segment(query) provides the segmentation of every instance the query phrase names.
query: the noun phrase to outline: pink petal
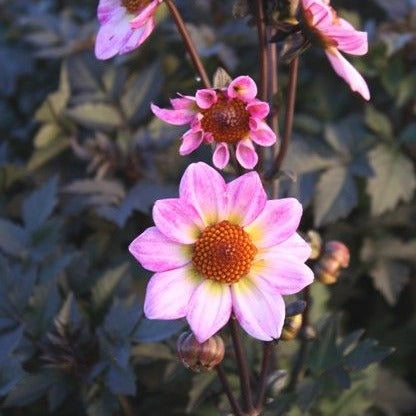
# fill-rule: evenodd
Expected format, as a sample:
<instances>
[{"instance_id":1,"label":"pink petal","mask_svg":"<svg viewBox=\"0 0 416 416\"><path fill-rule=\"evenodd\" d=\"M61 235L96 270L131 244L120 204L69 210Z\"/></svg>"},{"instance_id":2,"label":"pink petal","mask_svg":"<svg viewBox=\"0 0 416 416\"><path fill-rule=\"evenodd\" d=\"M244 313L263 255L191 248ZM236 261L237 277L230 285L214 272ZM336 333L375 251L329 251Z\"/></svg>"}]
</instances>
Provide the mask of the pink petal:
<instances>
[{"instance_id":1,"label":"pink petal","mask_svg":"<svg viewBox=\"0 0 416 416\"><path fill-rule=\"evenodd\" d=\"M104 25L115 17L117 18L116 16L121 14L124 15L126 14L125 9L121 5L119 0L100 0L97 10L97 16L99 21L101 25Z\"/></svg>"},{"instance_id":2,"label":"pink petal","mask_svg":"<svg viewBox=\"0 0 416 416\"><path fill-rule=\"evenodd\" d=\"M325 32L327 33L325 34L330 37L337 42L337 49L350 54L355 55L365 55L368 51L368 37L366 32L359 31L353 30L348 30L344 29L339 26L336 26Z\"/></svg>"},{"instance_id":3,"label":"pink petal","mask_svg":"<svg viewBox=\"0 0 416 416\"><path fill-rule=\"evenodd\" d=\"M163 109L152 103L151 108L152 112L159 118L167 123L175 125L182 125L190 123L194 117L194 112L190 111L191 110L185 109L175 110Z\"/></svg>"},{"instance_id":4,"label":"pink petal","mask_svg":"<svg viewBox=\"0 0 416 416\"><path fill-rule=\"evenodd\" d=\"M264 249L266 252L273 253L277 256L288 253L298 259L299 261L304 262L308 259L311 253L311 247L297 232L287 239L277 245ZM260 256L261 251L258 255Z\"/></svg>"},{"instance_id":5,"label":"pink petal","mask_svg":"<svg viewBox=\"0 0 416 416\"><path fill-rule=\"evenodd\" d=\"M282 298L266 281L254 276L247 276L231 286L231 290L233 307L233 311L240 324L246 332L255 338L265 341L269 341L280 338L285 316L285 305Z\"/></svg>"},{"instance_id":6,"label":"pink petal","mask_svg":"<svg viewBox=\"0 0 416 416\"><path fill-rule=\"evenodd\" d=\"M224 179L215 169L202 162L191 164L186 170L180 183L180 198L195 208L201 218L206 226L218 223L224 219L226 204L226 185Z\"/></svg>"},{"instance_id":7,"label":"pink petal","mask_svg":"<svg viewBox=\"0 0 416 416\"><path fill-rule=\"evenodd\" d=\"M318 29L318 30L322 31L328 28L333 25L333 14L331 8L327 5L323 3L319 0L302 0L302 3L304 10L308 10L312 17L312 22L310 23Z\"/></svg>"},{"instance_id":8,"label":"pink petal","mask_svg":"<svg viewBox=\"0 0 416 416\"><path fill-rule=\"evenodd\" d=\"M259 120L254 119L250 119L250 136L253 141L257 144L265 147L270 146L276 143L276 136L272 129L268 125L266 122Z\"/></svg>"},{"instance_id":9,"label":"pink petal","mask_svg":"<svg viewBox=\"0 0 416 416\"><path fill-rule=\"evenodd\" d=\"M140 46L149 36L152 32L155 26L154 19L149 19L145 25L140 28L134 30L124 44L120 49L120 54L124 54L130 52Z\"/></svg>"},{"instance_id":10,"label":"pink petal","mask_svg":"<svg viewBox=\"0 0 416 416\"><path fill-rule=\"evenodd\" d=\"M105 60L117 55L124 44L125 40L131 36L132 32L127 17L124 13L119 13L108 22L101 26L97 34L95 45L95 54L98 59Z\"/></svg>"},{"instance_id":11,"label":"pink petal","mask_svg":"<svg viewBox=\"0 0 416 416\"><path fill-rule=\"evenodd\" d=\"M191 266L185 266L173 270L157 273L149 281L146 291L144 306L144 312L147 318L152 319L178 319L187 316L189 302L194 292L200 283L202 279L196 275Z\"/></svg>"},{"instance_id":12,"label":"pink petal","mask_svg":"<svg viewBox=\"0 0 416 416\"><path fill-rule=\"evenodd\" d=\"M159 1L158 0L154 0L142 10L140 12L137 16L130 21L131 27L135 29L143 26L147 23L149 19L153 18L153 16L159 3Z\"/></svg>"},{"instance_id":13,"label":"pink petal","mask_svg":"<svg viewBox=\"0 0 416 416\"><path fill-rule=\"evenodd\" d=\"M215 148L213 155L213 163L216 168L220 169L224 169L224 167L228 164L230 156L228 147L226 143L218 143ZM210 135L209 138L210 140Z\"/></svg>"},{"instance_id":14,"label":"pink petal","mask_svg":"<svg viewBox=\"0 0 416 416\"><path fill-rule=\"evenodd\" d=\"M185 96L178 98L170 99L170 102L174 110L189 110L194 111L195 109L195 99L192 97L186 96Z\"/></svg>"},{"instance_id":15,"label":"pink petal","mask_svg":"<svg viewBox=\"0 0 416 416\"><path fill-rule=\"evenodd\" d=\"M183 141L180 147L179 152L181 156L187 155L191 153L200 146L203 140L203 132L201 131L195 132L189 131L183 135Z\"/></svg>"},{"instance_id":16,"label":"pink petal","mask_svg":"<svg viewBox=\"0 0 416 416\"><path fill-rule=\"evenodd\" d=\"M209 144L213 143L214 139L213 135L211 134L213 133L208 132L204 132L204 134L203 139L205 143ZM218 167L217 165L216 167ZM228 164L228 161L227 162Z\"/></svg>"},{"instance_id":17,"label":"pink petal","mask_svg":"<svg viewBox=\"0 0 416 416\"><path fill-rule=\"evenodd\" d=\"M207 109L217 102L217 95L215 90L211 89L201 89L196 92L196 97L195 95L197 106L203 109Z\"/></svg>"},{"instance_id":18,"label":"pink petal","mask_svg":"<svg viewBox=\"0 0 416 416\"><path fill-rule=\"evenodd\" d=\"M246 108L249 113L252 117L260 119L264 119L269 114L270 108L268 103L258 100L254 100L247 104Z\"/></svg>"},{"instance_id":19,"label":"pink petal","mask_svg":"<svg viewBox=\"0 0 416 416\"><path fill-rule=\"evenodd\" d=\"M286 240L295 233L299 225L302 213L302 205L295 198L282 198L284 199L272 200L267 201L265 207L258 217L249 225L244 230L249 234L254 245L259 248L266 248L274 246Z\"/></svg>"},{"instance_id":20,"label":"pink petal","mask_svg":"<svg viewBox=\"0 0 416 416\"><path fill-rule=\"evenodd\" d=\"M239 76L232 81L229 85L227 91L228 96L232 98L238 98L245 102L249 102L255 98L257 94L257 87L254 81L251 77L247 76Z\"/></svg>"},{"instance_id":21,"label":"pink petal","mask_svg":"<svg viewBox=\"0 0 416 416\"><path fill-rule=\"evenodd\" d=\"M198 342L202 343L212 336L227 323L230 317L232 306L230 289L228 285L207 279L202 282L194 292L191 298L188 309L187 320Z\"/></svg>"},{"instance_id":22,"label":"pink petal","mask_svg":"<svg viewBox=\"0 0 416 416\"><path fill-rule=\"evenodd\" d=\"M129 251L145 269L156 272L166 271L180 267L190 262L192 257L191 246L187 245L179 244L170 240L155 227L150 227L137 237L133 241L129 246Z\"/></svg>"},{"instance_id":23,"label":"pink petal","mask_svg":"<svg viewBox=\"0 0 416 416\"><path fill-rule=\"evenodd\" d=\"M257 172L250 172L241 176L227 184L227 216L229 221L240 226L244 226L251 223L261 212L264 208L267 200L267 196L262 184L261 180Z\"/></svg>"},{"instance_id":24,"label":"pink petal","mask_svg":"<svg viewBox=\"0 0 416 416\"><path fill-rule=\"evenodd\" d=\"M257 255L251 269L251 273L264 279L282 295L291 295L299 292L305 287L313 282L314 278L314 274L310 268L289 252L280 251L280 253L272 249L273 250L264 250Z\"/></svg>"},{"instance_id":25,"label":"pink petal","mask_svg":"<svg viewBox=\"0 0 416 416\"><path fill-rule=\"evenodd\" d=\"M256 165L258 161L258 156L250 139L244 139L239 142L237 146L236 153L236 157L241 166L247 169L253 169Z\"/></svg>"},{"instance_id":26,"label":"pink petal","mask_svg":"<svg viewBox=\"0 0 416 416\"><path fill-rule=\"evenodd\" d=\"M335 71L339 76L345 80L352 90L358 92L367 102L370 98L370 93L367 84L363 78L359 73L339 52L336 48L330 48L325 51L328 58L331 64Z\"/></svg>"},{"instance_id":27,"label":"pink petal","mask_svg":"<svg viewBox=\"0 0 416 416\"><path fill-rule=\"evenodd\" d=\"M179 199L164 199L156 201L156 202L153 208L153 217L156 227L169 239L179 243L188 244L194 243L200 234L200 232L204 227L198 213L189 205Z\"/></svg>"}]
</instances>

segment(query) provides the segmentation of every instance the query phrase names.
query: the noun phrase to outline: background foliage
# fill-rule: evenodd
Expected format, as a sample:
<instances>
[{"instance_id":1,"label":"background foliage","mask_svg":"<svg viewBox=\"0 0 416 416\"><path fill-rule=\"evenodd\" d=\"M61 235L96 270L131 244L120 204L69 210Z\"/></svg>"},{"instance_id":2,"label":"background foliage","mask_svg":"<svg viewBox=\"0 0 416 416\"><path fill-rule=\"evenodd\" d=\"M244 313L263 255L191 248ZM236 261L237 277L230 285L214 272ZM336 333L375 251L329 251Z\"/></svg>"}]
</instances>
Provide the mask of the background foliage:
<instances>
[{"instance_id":1,"label":"background foliage","mask_svg":"<svg viewBox=\"0 0 416 416\"><path fill-rule=\"evenodd\" d=\"M157 30L139 51L105 63L96 60L92 51L96 29L95 0L0 0L0 377L1 415L129 415L131 409L142 415L216 415L229 409L214 373L190 374L176 359L175 340L184 323L149 321L142 316L141 307L148 275L127 254L127 244L151 222L150 212L154 200L175 195L180 173L191 160L209 159L209 148L199 149L192 157L180 158L177 153L181 129L169 127L151 116L148 105L152 100L162 105L177 91L192 93L199 85L176 31L164 8L160 8ZM369 82L372 98L369 105L354 96L332 71L322 52L312 47L302 56L294 139L278 183L280 194L298 196L306 209L302 229L317 228L325 239L338 239L347 243L352 251L352 264L335 286L313 285L313 321L319 331L308 352L306 376L295 392L285 389L286 372L291 366L298 342L280 343L277 356L280 370L273 373L269 391L269 414L353 415L414 415L416 411L415 377L416 295L415 265L416 241L415 167L416 153L416 3L411 0L370 0L366 2L334 0L334 5L357 26L368 30L371 48L369 55L353 61ZM178 2L210 74L221 65L231 74L256 74L256 31L245 19L231 18L232 12L241 12L245 1L183 1ZM245 338L252 369L259 370L260 345ZM275 100L283 114L287 66L281 65L280 91ZM225 362L233 387L238 388L232 358ZM396 351L379 366L369 365L389 355L391 345Z\"/></svg>"}]
</instances>

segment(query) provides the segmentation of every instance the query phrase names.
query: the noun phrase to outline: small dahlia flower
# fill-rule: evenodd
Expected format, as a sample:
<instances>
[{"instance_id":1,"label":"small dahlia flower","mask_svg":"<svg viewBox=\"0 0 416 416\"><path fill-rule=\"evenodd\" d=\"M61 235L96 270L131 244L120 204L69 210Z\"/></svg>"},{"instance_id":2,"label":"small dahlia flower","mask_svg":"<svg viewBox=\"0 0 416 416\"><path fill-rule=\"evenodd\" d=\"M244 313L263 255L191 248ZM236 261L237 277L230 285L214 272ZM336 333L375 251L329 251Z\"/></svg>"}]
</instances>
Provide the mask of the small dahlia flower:
<instances>
[{"instance_id":1,"label":"small dahlia flower","mask_svg":"<svg viewBox=\"0 0 416 416\"><path fill-rule=\"evenodd\" d=\"M155 115L167 123L178 125L190 124L190 129L182 136L182 143L179 151L181 155L188 155L196 149L203 143L215 143L215 148L213 156L213 163L217 168L222 169L228 164L230 157L229 147L235 145L235 153L238 161L245 169L252 169L258 163L258 156L254 147L253 142L261 146L272 146L276 141L276 136L264 120L269 112L269 105L265 102L256 99L257 87L254 81L248 76L239 76L231 82L227 88L219 89L202 89L197 91L195 97L189 96L182 96L171 100L173 109L162 109L152 103L151 108Z\"/></svg>"},{"instance_id":2,"label":"small dahlia flower","mask_svg":"<svg viewBox=\"0 0 416 416\"><path fill-rule=\"evenodd\" d=\"M355 30L353 26L344 19L340 18L335 11L329 4L329 0L302 0L302 9L306 24L311 33L323 47L330 62L336 73L345 80L352 90L361 94L364 99L369 100L370 96L369 90L366 82L360 74L342 55L339 51L354 55L363 55L367 53L368 47L367 33Z\"/></svg>"},{"instance_id":3,"label":"small dahlia flower","mask_svg":"<svg viewBox=\"0 0 416 416\"><path fill-rule=\"evenodd\" d=\"M97 15L101 26L97 35L95 46L95 54L98 59L108 59L118 54L125 54L140 46L146 40L153 30L155 26L154 15L157 7L162 0L100 0L97 11Z\"/></svg>"},{"instance_id":4,"label":"small dahlia flower","mask_svg":"<svg viewBox=\"0 0 416 416\"><path fill-rule=\"evenodd\" d=\"M176 319L185 317L199 343L203 343L227 323L233 314L247 333L258 339L268 341L280 338L285 316L285 306L282 296L297 293L313 281L313 272L304 263L310 255L310 246L296 233L302 213L302 206L296 199L290 198L268 201L258 174L250 172L227 184L216 170L203 162L189 165L180 183L179 198L158 200L152 212L156 226L147 229L130 244L129 250L144 268L155 272L147 287L144 305L145 315L150 319Z\"/></svg>"}]
</instances>

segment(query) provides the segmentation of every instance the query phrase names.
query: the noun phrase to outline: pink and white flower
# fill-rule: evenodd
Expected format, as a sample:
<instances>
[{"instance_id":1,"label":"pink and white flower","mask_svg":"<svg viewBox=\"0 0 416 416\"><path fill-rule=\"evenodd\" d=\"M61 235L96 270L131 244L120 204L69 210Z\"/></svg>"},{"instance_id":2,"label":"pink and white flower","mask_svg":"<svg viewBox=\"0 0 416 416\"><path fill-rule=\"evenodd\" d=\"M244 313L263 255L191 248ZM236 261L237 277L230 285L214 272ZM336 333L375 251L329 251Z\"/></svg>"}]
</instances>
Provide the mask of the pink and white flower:
<instances>
[{"instance_id":1,"label":"pink and white flower","mask_svg":"<svg viewBox=\"0 0 416 416\"><path fill-rule=\"evenodd\" d=\"M97 35L95 46L95 54L98 59L108 59L118 54L124 54L129 52L140 46L148 37L154 29L155 25L154 15L158 5L163 1L161 0L100 0L97 12L98 19L101 25Z\"/></svg>"},{"instance_id":2,"label":"pink and white flower","mask_svg":"<svg viewBox=\"0 0 416 416\"><path fill-rule=\"evenodd\" d=\"M358 92L366 100L370 100L370 93L366 82L360 74L343 56L339 51L354 55L365 55L368 51L368 41L366 32L358 31L348 22L344 19L339 17L335 11L329 4L329 0L302 0L301 4L306 24L311 33L324 49L329 60L336 73L345 80L352 90Z\"/></svg>"},{"instance_id":3,"label":"pink and white flower","mask_svg":"<svg viewBox=\"0 0 416 416\"><path fill-rule=\"evenodd\" d=\"M313 281L313 272L304 264L310 254L310 246L296 233L302 213L302 206L295 198L268 200L257 172L250 172L227 184L216 170L203 162L189 165L182 178L178 198L157 201L153 210L154 227L148 228L130 244L129 250L144 268L155 272L147 287L144 308L145 315L150 319L171 319L186 318L198 341L202 343L223 327L233 314L249 335L262 340L269 341L280 337L285 315L285 306L282 296L297 293Z\"/></svg>"},{"instance_id":4,"label":"pink and white flower","mask_svg":"<svg viewBox=\"0 0 416 416\"><path fill-rule=\"evenodd\" d=\"M231 82L227 88L219 89L202 89L197 91L195 96L181 96L171 100L173 109L164 109L152 104L151 109L157 117L168 123L175 125L182 125L189 124L190 128L183 136L179 151L181 155L187 155L194 151L203 143L215 143L215 149L213 155L213 163L217 168L222 169L228 164L230 157L230 147L235 148L236 157L241 166L247 169L252 169L258 163L258 157L253 143L262 146L272 146L276 141L276 136L264 120L270 111L268 103L256 99L257 87L254 81L248 76L239 76Z\"/></svg>"}]
</instances>

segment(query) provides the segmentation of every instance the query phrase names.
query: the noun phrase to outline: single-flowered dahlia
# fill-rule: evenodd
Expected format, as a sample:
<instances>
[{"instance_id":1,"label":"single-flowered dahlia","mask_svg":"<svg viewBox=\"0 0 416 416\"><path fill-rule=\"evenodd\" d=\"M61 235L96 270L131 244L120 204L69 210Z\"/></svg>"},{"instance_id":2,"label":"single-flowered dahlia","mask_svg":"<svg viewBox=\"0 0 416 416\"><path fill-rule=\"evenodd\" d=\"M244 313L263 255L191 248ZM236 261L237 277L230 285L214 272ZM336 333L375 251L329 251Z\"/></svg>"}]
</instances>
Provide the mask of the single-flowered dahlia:
<instances>
[{"instance_id":1,"label":"single-flowered dahlia","mask_svg":"<svg viewBox=\"0 0 416 416\"><path fill-rule=\"evenodd\" d=\"M189 165L180 183L179 198L159 200L155 204L153 211L155 226L147 229L130 244L129 250L144 268L155 272L147 287L144 308L145 315L150 319L171 319L186 318L199 343L204 342L226 324L233 314L245 330L253 337L267 341L280 338L285 316L285 306L282 296L297 293L313 281L313 272L304 263L310 255L310 246L296 233L302 213L301 204L294 198L268 200L258 174L250 172L226 184L221 175L207 164L201 162Z\"/></svg>"},{"instance_id":2,"label":"single-flowered dahlia","mask_svg":"<svg viewBox=\"0 0 416 416\"><path fill-rule=\"evenodd\" d=\"M368 49L368 44L367 33L355 30L353 26L344 19L339 17L335 11L329 4L329 0L302 0L301 3L305 22L310 32L325 50L327 56L336 73L345 80L352 90L361 94L364 99L369 100L370 96L369 90L366 82L360 74L342 55L339 51L354 55L363 55L367 53Z\"/></svg>"},{"instance_id":3,"label":"single-flowered dahlia","mask_svg":"<svg viewBox=\"0 0 416 416\"><path fill-rule=\"evenodd\" d=\"M228 164L230 157L230 146L235 146L235 153L238 161L245 169L252 169L257 164L258 158L253 142L261 146L272 146L276 141L276 136L264 120L269 112L269 105L265 102L256 99L257 87L254 81L248 76L239 76L230 83L227 88L219 89L201 89L196 92L195 97L189 96L182 96L171 100L173 109L162 109L152 103L151 108L155 115L167 123L178 125L190 124L190 129L182 136L182 143L179 150L181 155L188 155L196 149L203 143L215 143L215 148L213 156L213 163L217 168L222 169Z\"/></svg>"},{"instance_id":4,"label":"single-flowered dahlia","mask_svg":"<svg viewBox=\"0 0 416 416\"><path fill-rule=\"evenodd\" d=\"M98 6L97 15L101 26L98 32L95 45L95 53L98 59L108 59L118 54L124 54L129 52L141 45L148 37L154 29L155 25L154 15L157 7L163 0L100 0Z\"/></svg>"}]
</instances>

